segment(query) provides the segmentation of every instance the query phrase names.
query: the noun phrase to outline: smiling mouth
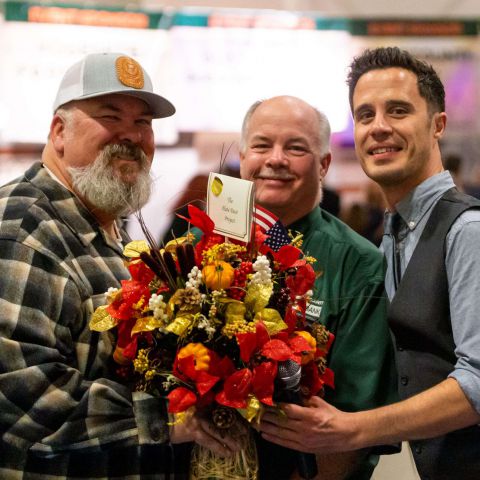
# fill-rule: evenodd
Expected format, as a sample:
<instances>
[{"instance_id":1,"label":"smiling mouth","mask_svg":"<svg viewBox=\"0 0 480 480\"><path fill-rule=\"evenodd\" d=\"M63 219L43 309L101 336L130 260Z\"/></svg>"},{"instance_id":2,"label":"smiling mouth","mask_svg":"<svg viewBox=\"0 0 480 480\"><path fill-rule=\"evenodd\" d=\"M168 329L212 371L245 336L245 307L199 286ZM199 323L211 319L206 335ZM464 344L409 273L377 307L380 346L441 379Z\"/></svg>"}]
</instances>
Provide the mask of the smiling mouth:
<instances>
[{"instance_id":1,"label":"smiling mouth","mask_svg":"<svg viewBox=\"0 0 480 480\"><path fill-rule=\"evenodd\" d=\"M374 155L380 155L380 154L396 152L400 151L401 149L397 147L377 147L379 148L375 148L369 151L369 154Z\"/></svg>"}]
</instances>

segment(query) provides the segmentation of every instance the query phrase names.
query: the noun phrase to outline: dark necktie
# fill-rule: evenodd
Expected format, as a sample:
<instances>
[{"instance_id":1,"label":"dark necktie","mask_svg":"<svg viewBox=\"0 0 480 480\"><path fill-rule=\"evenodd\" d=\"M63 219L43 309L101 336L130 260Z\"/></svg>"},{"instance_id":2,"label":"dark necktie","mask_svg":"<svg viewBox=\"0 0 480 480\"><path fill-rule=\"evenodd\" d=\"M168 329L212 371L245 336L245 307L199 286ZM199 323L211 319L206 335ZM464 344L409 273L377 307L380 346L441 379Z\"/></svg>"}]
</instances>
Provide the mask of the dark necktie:
<instances>
[{"instance_id":1,"label":"dark necktie","mask_svg":"<svg viewBox=\"0 0 480 480\"><path fill-rule=\"evenodd\" d=\"M401 263L399 247L399 232L403 222L403 220L398 213L387 213L385 218L384 229L384 234L389 235L391 239L392 249L391 256L392 254L391 260L392 268L395 290L397 290L401 279Z\"/></svg>"}]
</instances>

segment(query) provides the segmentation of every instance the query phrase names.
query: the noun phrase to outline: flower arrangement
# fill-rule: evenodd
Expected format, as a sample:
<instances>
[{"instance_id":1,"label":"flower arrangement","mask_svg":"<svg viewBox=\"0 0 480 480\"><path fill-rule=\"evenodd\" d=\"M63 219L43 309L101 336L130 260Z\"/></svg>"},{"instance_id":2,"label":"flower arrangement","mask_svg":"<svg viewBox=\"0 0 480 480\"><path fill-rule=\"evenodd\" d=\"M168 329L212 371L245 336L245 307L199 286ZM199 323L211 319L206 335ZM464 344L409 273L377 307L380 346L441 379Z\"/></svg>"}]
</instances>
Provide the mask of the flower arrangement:
<instances>
[{"instance_id":1,"label":"flower arrangement","mask_svg":"<svg viewBox=\"0 0 480 480\"><path fill-rule=\"evenodd\" d=\"M321 394L325 384L333 388L333 373L326 367L326 358L333 336L320 324L308 325L305 315L316 274L312 266L315 260L301 252L301 236L286 235L272 247L269 243L269 235L256 225L249 244L235 242L215 233L213 221L201 210L189 204L189 223L204 233L194 246L191 235L170 242L160 251L144 228L148 241L132 241L125 248L131 279L122 281L121 289L108 289L107 298L108 304L100 307L93 314L90 325L93 330L102 331L116 328L117 342L114 357L124 378L133 381L135 389L168 398L168 410L179 421L193 409L206 412L218 429L229 429L238 421L257 422L266 408L275 408L283 387L278 377L279 366L289 361L301 366L298 388L304 397ZM224 478L256 478L255 449L246 445L250 451L243 466L235 465L229 477L224 467L217 476ZM192 468L206 465L205 456L193 462ZM214 477L210 471L203 477L199 473L193 478ZM219 461L210 458L218 472Z\"/></svg>"}]
</instances>

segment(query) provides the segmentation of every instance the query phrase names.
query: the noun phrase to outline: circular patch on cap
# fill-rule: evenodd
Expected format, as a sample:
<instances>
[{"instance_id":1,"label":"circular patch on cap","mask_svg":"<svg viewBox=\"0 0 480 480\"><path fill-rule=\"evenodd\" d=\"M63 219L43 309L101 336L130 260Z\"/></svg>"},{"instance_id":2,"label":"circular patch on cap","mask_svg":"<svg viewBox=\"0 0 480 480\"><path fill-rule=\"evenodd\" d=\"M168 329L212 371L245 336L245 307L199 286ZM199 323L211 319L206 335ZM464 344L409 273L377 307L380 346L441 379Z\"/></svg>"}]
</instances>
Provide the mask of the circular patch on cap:
<instances>
[{"instance_id":1,"label":"circular patch on cap","mask_svg":"<svg viewBox=\"0 0 480 480\"><path fill-rule=\"evenodd\" d=\"M126 86L135 88L140 89L144 87L144 79L143 72L142 68L138 62L133 59L125 56L121 56L117 58L115 65L117 76L119 81Z\"/></svg>"}]
</instances>

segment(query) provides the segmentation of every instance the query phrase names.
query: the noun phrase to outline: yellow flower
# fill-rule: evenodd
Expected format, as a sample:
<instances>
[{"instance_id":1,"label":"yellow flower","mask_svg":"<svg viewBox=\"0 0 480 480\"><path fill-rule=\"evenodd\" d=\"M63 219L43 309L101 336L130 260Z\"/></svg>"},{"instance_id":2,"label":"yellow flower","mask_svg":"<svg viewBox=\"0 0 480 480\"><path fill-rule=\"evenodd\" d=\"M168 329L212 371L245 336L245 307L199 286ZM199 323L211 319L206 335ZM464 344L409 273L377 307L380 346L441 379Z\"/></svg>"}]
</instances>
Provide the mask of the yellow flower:
<instances>
[{"instance_id":1,"label":"yellow flower","mask_svg":"<svg viewBox=\"0 0 480 480\"><path fill-rule=\"evenodd\" d=\"M205 266L202 271L202 275L206 286L210 289L215 290L219 290L226 289L230 287L233 281L234 277L234 269L229 263L222 261L216 261Z\"/></svg>"},{"instance_id":2,"label":"yellow flower","mask_svg":"<svg viewBox=\"0 0 480 480\"><path fill-rule=\"evenodd\" d=\"M295 334L300 336L304 338L308 343L311 348L311 350L302 354L302 358L301 363L303 365L309 363L314 358L314 354L316 349L316 341L315 339L309 332L305 331L296 331Z\"/></svg>"},{"instance_id":3,"label":"yellow flower","mask_svg":"<svg viewBox=\"0 0 480 480\"><path fill-rule=\"evenodd\" d=\"M208 349L199 343L189 343L178 352L178 358L184 358L193 355L195 363L195 370L203 370L207 371L209 367L210 359L209 353Z\"/></svg>"}]
</instances>

